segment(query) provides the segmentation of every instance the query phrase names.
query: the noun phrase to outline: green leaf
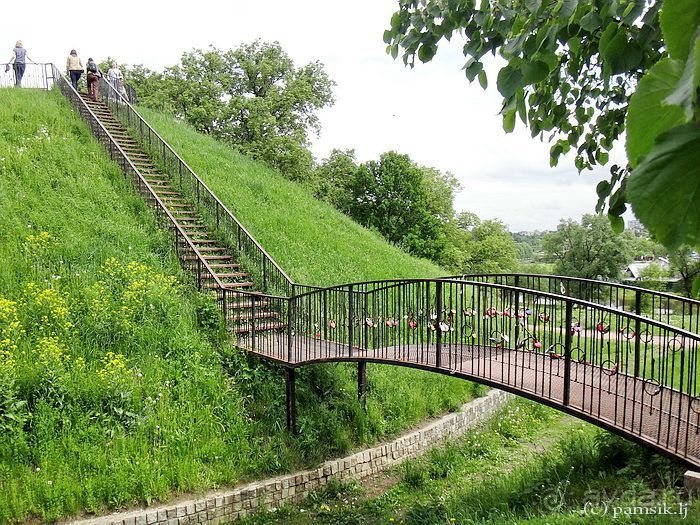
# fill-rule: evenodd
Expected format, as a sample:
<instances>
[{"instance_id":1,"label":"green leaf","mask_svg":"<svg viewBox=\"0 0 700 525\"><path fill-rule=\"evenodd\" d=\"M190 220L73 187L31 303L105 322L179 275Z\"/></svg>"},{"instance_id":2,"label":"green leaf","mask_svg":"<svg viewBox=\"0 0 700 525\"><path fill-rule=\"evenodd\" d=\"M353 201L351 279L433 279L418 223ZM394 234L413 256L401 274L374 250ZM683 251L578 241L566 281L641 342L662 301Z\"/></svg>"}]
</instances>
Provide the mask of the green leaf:
<instances>
[{"instance_id":1,"label":"green leaf","mask_svg":"<svg viewBox=\"0 0 700 525\"><path fill-rule=\"evenodd\" d=\"M488 82L486 72L482 69L478 74L478 79L479 83L482 88L482 89L486 89L488 85Z\"/></svg>"},{"instance_id":2,"label":"green leaf","mask_svg":"<svg viewBox=\"0 0 700 525\"><path fill-rule=\"evenodd\" d=\"M686 60L690 52L691 44L693 40L692 35L695 35L696 29L700 23L700 2L697 0L664 0L662 9L660 15L660 24L664 38L668 53L672 59Z\"/></svg>"},{"instance_id":3,"label":"green leaf","mask_svg":"<svg viewBox=\"0 0 700 525\"><path fill-rule=\"evenodd\" d=\"M628 25L633 25L638 18L644 13L646 5L646 0L634 0L629 3L625 9L622 15L622 21Z\"/></svg>"},{"instance_id":4,"label":"green leaf","mask_svg":"<svg viewBox=\"0 0 700 525\"><path fill-rule=\"evenodd\" d=\"M623 12L623 13L620 18L624 18L628 16L632 11L635 7L635 3L634 2L630 2L627 6Z\"/></svg>"},{"instance_id":5,"label":"green leaf","mask_svg":"<svg viewBox=\"0 0 700 525\"><path fill-rule=\"evenodd\" d=\"M524 3L527 9L532 13L536 13L540 8L542 4L542 0L524 0Z\"/></svg>"},{"instance_id":6,"label":"green leaf","mask_svg":"<svg viewBox=\"0 0 700 525\"><path fill-rule=\"evenodd\" d=\"M498 90L504 98L509 98L514 95L517 89L521 87L522 79L522 74L519 68L514 68L509 65L507 65L500 70L497 77L497 88Z\"/></svg>"},{"instance_id":7,"label":"green leaf","mask_svg":"<svg viewBox=\"0 0 700 525\"><path fill-rule=\"evenodd\" d=\"M608 214L609 221L612 229L615 234L621 234L624 230L624 219L619 216Z\"/></svg>"},{"instance_id":8,"label":"green leaf","mask_svg":"<svg viewBox=\"0 0 700 525\"><path fill-rule=\"evenodd\" d=\"M398 44L393 44L391 47L390 54L391 52L391 57L394 59L396 59L398 55L398 49L399 51Z\"/></svg>"},{"instance_id":9,"label":"green leaf","mask_svg":"<svg viewBox=\"0 0 700 525\"><path fill-rule=\"evenodd\" d=\"M627 116L627 138L626 147L631 166L635 168L641 157L649 152L653 146L656 138L662 133L676 126L684 123L683 111L680 107L666 104L663 101L672 93L681 75L681 66L679 62L666 57L654 65L640 81L636 91L630 100Z\"/></svg>"},{"instance_id":10,"label":"green leaf","mask_svg":"<svg viewBox=\"0 0 700 525\"><path fill-rule=\"evenodd\" d=\"M699 276L694 279L692 289L692 293L693 297L697 297L700 296L700 276Z\"/></svg>"},{"instance_id":11,"label":"green leaf","mask_svg":"<svg viewBox=\"0 0 700 525\"><path fill-rule=\"evenodd\" d=\"M560 0L561 7L558 12L558 15L560 18L567 19L572 16L578 6L579 0Z\"/></svg>"},{"instance_id":12,"label":"green leaf","mask_svg":"<svg viewBox=\"0 0 700 525\"><path fill-rule=\"evenodd\" d=\"M392 30L398 30L398 29L401 24L401 14L400 12L396 12L392 15L391 20L391 26Z\"/></svg>"},{"instance_id":13,"label":"green leaf","mask_svg":"<svg viewBox=\"0 0 700 525\"><path fill-rule=\"evenodd\" d=\"M503 128L506 133L511 133L514 129L515 123L516 111L514 109L507 112L503 117Z\"/></svg>"},{"instance_id":14,"label":"green leaf","mask_svg":"<svg viewBox=\"0 0 700 525\"><path fill-rule=\"evenodd\" d=\"M612 74L618 74L630 71L636 68L641 62L643 58L643 53L641 47L636 43L629 41L625 29L618 27L615 23L610 23L601 36L599 44L599 51L609 69Z\"/></svg>"},{"instance_id":15,"label":"green leaf","mask_svg":"<svg viewBox=\"0 0 700 525\"><path fill-rule=\"evenodd\" d=\"M429 61L433 58L437 51L437 46L432 42L426 42L419 48L418 53L418 57L421 62L425 63Z\"/></svg>"},{"instance_id":16,"label":"green leaf","mask_svg":"<svg viewBox=\"0 0 700 525\"><path fill-rule=\"evenodd\" d=\"M684 243L696 245L700 242L700 156L700 124L689 124L674 128L658 138L657 142L651 151L632 172L627 182L627 194L636 216L644 223L652 234L669 249L673 249Z\"/></svg>"},{"instance_id":17,"label":"green leaf","mask_svg":"<svg viewBox=\"0 0 700 525\"><path fill-rule=\"evenodd\" d=\"M602 23L602 20L599 14L595 11L591 11L582 17L579 22L579 26L583 29L590 33L594 31L600 27Z\"/></svg>"},{"instance_id":18,"label":"green leaf","mask_svg":"<svg viewBox=\"0 0 700 525\"><path fill-rule=\"evenodd\" d=\"M527 110L525 98L523 90L520 90L517 97L516 104L517 112L519 117L523 123L527 126Z\"/></svg>"},{"instance_id":19,"label":"green leaf","mask_svg":"<svg viewBox=\"0 0 700 525\"><path fill-rule=\"evenodd\" d=\"M610 194L613 187L607 180L601 180L596 187L597 195L601 198L607 198Z\"/></svg>"},{"instance_id":20,"label":"green leaf","mask_svg":"<svg viewBox=\"0 0 700 525\"><path fill-rule=\"evenodd\" d=\"M389 44L392 42L393 35L391 31L389 30L385 30L383 34L383 39L384 43Z\"/></svg>"},{"instance_id":21,"label":"green leaf","mask_svg":"<svg viewBox=\"0 0 700 525\"><path fill-rule=\"evenodd\" d=\"M466 76L470 82L474 80L477 76L479 72L483 70L483 65L481 62L471 59L469 65L465 68L465 72Z\"/></svg>"},{"instance_id":22,"label":"green leaf","mask_svg":"<svg viewBox=\"0 0 700 525\"><path fill-rule=\"evenodd\" d=\"M696 32L696 40L687 58L684 69L675 89L664 101L668 104L679 106L685 110L686 121L693 117L696 100L695 94L697 89L700 84L700 25Z\"/></svg>"},{"instance_id":23,"label":"green leaf","mask_svg":"<svg viewBox=\"0 0 700 525\"><path fill-rule=\"evenodd\" d=\"M521 66L523 84L527 85L537 83L547 78L549 71L549 67L545 62L537 60L538 61L526 62Z\"/></svg>"}]
</instances>

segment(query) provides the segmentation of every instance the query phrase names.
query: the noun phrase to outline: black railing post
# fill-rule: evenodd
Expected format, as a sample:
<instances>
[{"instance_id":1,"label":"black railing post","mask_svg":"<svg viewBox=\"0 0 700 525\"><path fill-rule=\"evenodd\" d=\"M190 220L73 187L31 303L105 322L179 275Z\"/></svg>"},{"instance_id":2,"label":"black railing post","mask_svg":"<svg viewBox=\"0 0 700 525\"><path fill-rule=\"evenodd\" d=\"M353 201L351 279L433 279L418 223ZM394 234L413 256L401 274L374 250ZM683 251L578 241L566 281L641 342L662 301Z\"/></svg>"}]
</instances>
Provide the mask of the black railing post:
<instances>
[{"instance_id":1,"label":"black railing post","mask_svg":"<svg viewBox=\"0 0 700 525\"><path fill-rule=\"evenodd\" d=\"M228 317L227 296L227 290L224 288L221 289L222 295L222 310L225 324L229 323L228 322Z\"/></svg>"},{"instance_id":2,"label":"black railing post","mask_svg":"<svg viewBox=\"0 0 700 525\"><path fill-rule=\"evenodd\" d=\"M515 290L515 297L514 306L515 310L512 317L515 321L515 338L514 345L511 347L517 350L517 346L519 342L520 332L519 309L520 311L520 294L519 290ZM519 289L520 281L520 276L516 274L514 281L514 287Z\"/></svg>"},{"instance_id":3,"label":"black railing post","mask_svg":"<svg viewBox=\"0 0 700 525\"><path fill-rule=\"evenodd\" d=\"M267 291L267 276L268 278L267 271L267 266L266 262L267 262L263 256L262 259L263 279L263 288L262 286L263 291Z\"/></svg>"},{"instance_id":4,"label":"black railing post","mask_svg":"<svg viewBox=\"0 0 700 525\"><path fill-rule=\"evenodd\" d=\"M288 299L288 307L287 332L288 336L287 347L287 360L291 363L293 359L293 349L294 337L295 309L296 305L295 288L292 284L292 295Z\"/></svg>"},{"instance_id":5,"label":"black railing post","mask_svg":"<svg viewBox=\"0 0 700 525\"><path fill-rule=\"evenodd\" d=\"M368 298L367 291L366 288L363 292L363 313L361 317L362 321L363 329L363 334L362 349L366 351L369 347L369 333L370 327L367 321L370 319L368 305Z\"/></svg>"},{"instance_id":6,"label":"black railing post","mask_svg":"<svg viewBox=\"0 0 700 525\"><path fill-rule=\"evenodd\" d=\"M251 305L251 317L250 321L251 337L251 349L255 352L256 340L256 325L255 321L256 317L256 295L250 295Z\"/></svg>"},{"instance_id":7,"label":"black railing post","mask_svg":"<svg viewBox=\"0 0 700 525\"><path fill-rule=\"evenodd\" d=\"M287 430L292 434L296 435L297 431L296 416L296 406L295 383L295 369L288 366L285 370L286 394L286 404L287 426Z\"/></svg>"},{"instance_id":8,"label":"black railing post","mask_svg":"<svg viewBox=\"0 0 700 525\"><path fill-rule=\"evenodd\" d=\"M324 310L323 319L323 337L327 342L328 336L327 330L329 325L328 314L328 304L327 289L324 289L322 298Z\"/></svg>"},{"instance_id":9,"label":"black railing post","mask_svg":"<svg viewBox=\"0 0 700 525\"><path fill-rule=\"evenodd\" d=\"M366 366L366 361L359 361L357 371L358 395L358 401L359 401L363 411L366 412L366 389L367 385Z\"/></svg>"},{"instance_id":10,"label":"black railing post","mask_svg":"<svg viewBox=\"0 0 700 525\"><path fill-rule=\"evenodd\" d=\"M353 357L353 348L354 314L354 302L353 285L349 285L348 298L349 303L348 308L348 335L349 353L349 357Z\"/></svg>"},{"instance_id":11,"label":"black railing post","mask_svg":"<svg viewBox=\"0 0 700 525\"><path fill-rule=\"evenodd\" d=\"M573 303L567 299L566 302L565 327L564 361L565 359L564 378L563 405L568 406L570 402L571 372L572 335L573 311Z\"/></svg>"},{"instance_id":12,"label":"black railing post","mask_svg":"<svg viewBox=\"0 0 700 525\"><path fill-rule=\"evenodd\" d=\"M635 328L634 330L635 334L634 349L634 377L639 379L640 373L640 358L641 360L640 341L641 323L640 319L641 311L642 289L635 289L635 314L638 316L635 320Z\"/></svg>"},{"instance_id":13,"label":"black railing post","mask_svg":"<svg viewBox=\"0 0 700 525\"><path fill-rule=\"evenodd\" d=\"M203 290L202 289L202 263L200 258L197 258L197 286L199 291Z\"/></svg>"},{"instance_id":14,"label":"black railing post","mask_svg":"<svg viewBox=\"0 0 700 525\"><path fill-rule=\"evenodd\" d=\"M442 333L441 325L442 323L442 288L443 282L439 280L436 283L436 309L437 311L435 324L436 322L436 367L441 368Z\"/></svg>"}]
</instances>

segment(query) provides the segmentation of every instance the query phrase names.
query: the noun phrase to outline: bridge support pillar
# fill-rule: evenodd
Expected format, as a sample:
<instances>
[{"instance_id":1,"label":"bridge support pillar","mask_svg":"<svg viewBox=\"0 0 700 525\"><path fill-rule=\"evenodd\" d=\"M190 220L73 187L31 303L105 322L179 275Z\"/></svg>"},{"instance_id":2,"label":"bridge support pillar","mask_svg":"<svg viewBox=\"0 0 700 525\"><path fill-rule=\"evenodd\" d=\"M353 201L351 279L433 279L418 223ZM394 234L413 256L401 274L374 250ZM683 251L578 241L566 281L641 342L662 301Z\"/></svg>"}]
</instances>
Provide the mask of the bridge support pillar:
<instances>
[{"instance_id":1,"label":"bridge support pillar","mask_svg":"<svg viewBox=\"0 0 700 525\"><path fill-rule=\"evenodd\" d=\"M357 374L358 394L358 400L360 403L364 412L366 412L366 392L367 386L366 365L366 361L359 361L358 364Z\"/></svg>"},{"instance_id":2,"label":"bridge support pillar","mask_svg":"<svg viewBox=\"0 0 700 525\"><path fill-rule=\"evenodd\" d=\"M295 374L295 368L285 368L286 396L286 414L287 430L293 434L297 434L296 409Z\"/></svg>"}]
</instances>

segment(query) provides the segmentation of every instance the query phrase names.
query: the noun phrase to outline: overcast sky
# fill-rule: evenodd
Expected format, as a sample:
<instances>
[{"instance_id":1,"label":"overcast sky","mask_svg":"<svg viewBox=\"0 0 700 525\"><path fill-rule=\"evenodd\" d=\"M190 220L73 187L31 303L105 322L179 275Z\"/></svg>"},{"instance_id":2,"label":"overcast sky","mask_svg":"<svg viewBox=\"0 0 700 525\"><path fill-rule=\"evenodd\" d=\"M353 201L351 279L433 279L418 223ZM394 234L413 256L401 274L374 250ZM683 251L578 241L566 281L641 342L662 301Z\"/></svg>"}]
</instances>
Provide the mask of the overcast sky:
<instances>
[{"instance_id":1,"label":"overcast sky","mask_svg":"<svg viewBox=\"0 0 700 525\"><path fill-rule=\"evenodd\" d=\"M352 2L321 0L281 0L147 1L123 0L112 2L29 0L21 7L20 23L3 24L8 59L15 40L22 39L32 60L56 62L63 69L69 49L76 48L84 61L89 55L99 61L111 55L121 63L141 63L154 70L178 62L182 52L213 45L224 50L258 38L268 41L278 40L298 65L320 59L335 82L336 105L321 112L322 134L313 141L312 152L320 160L333 148L354 148L360 161L376 159L381 152L393 150L408 154L417 162L455 173L463 188L456 198L456 210L471 210L483 218L501 218L513 231L554 228L562 217L578 219L583 213L592 212L596 201L595 185L608 174L605 168L578 176L571 158L563 159L555 170L549 167L548 144L531 138L520 122L509 136L503 132L499 115L500 97L495 88L496 63L490 67L489 90L468 83L461 69L464 62L459 41L443 42L434 61L411 70L386 55L382 35L397 4L396 0L356 0ZM620 150L613 158L621 162Z\"/></svg>"}]
</instances>

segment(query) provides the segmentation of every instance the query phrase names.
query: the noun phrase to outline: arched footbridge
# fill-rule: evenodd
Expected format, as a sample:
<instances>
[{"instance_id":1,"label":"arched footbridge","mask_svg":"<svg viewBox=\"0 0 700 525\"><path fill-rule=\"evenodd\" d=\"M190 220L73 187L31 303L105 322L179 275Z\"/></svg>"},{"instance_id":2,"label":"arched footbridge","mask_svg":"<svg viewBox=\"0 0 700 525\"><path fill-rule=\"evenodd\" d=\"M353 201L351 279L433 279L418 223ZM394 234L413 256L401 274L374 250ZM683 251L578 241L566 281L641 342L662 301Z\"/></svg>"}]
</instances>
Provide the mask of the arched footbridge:
<instances>
[{"instance_id":1,"label":"arched footbridge","mask_svg":"<svg viewBox=\"0 0 700 525\"><path fill-rule=\"evenodd\" d=\"M323 288L295 283L186 163L114 88L102 79L98 101L76 91L54 66L47 64L37 73L46 87L56 86L73 104L172 237L174 249L183 266L191 273L198 288L214 296L238 346L257 356L284 365L287 379L287 418L290 429L295 427L294 380L296 367L328 362L358 362L358 394L364 398L366 362L412 367L475 381L544 403L662 452L696 468L700 467L700 399L698 389L700 357L700 302L677 296L618 284L556 276L510 274L459 276L437 279L401 279L347 284Z\"/></svg>"},{"instance_id":2,"label":"arched footbridge","mask_svg":"<svg viewBox=\"0 0 700 525\"><path fill-rule=\"evenodd\" d=\"M389 280L320 288L297 286L292 297L255 296L256 308L274 309L286 320L286 328L272 332L240 334L238 344L252 353L290 367L329 362L372 362L418 368L475 381L547 404L693 465L700 466L700 400L698 396L699 360L698 316L700 303L674 296L625 286L553 276L501 275L430 279ZM359 373L360 395L364 380ZM555 286L558 293L544 291Z\"/></svg>"}]
</instances>

